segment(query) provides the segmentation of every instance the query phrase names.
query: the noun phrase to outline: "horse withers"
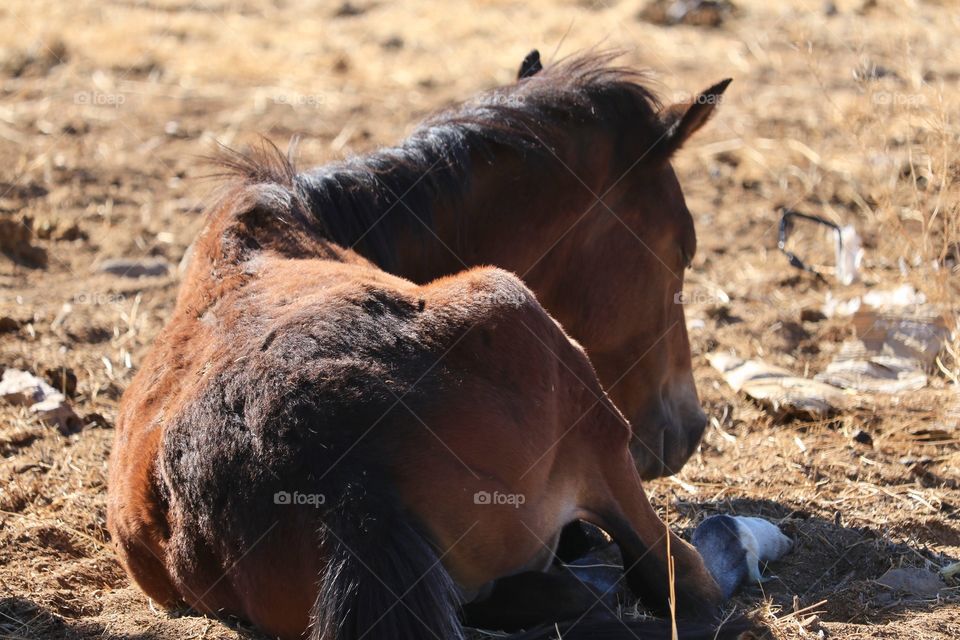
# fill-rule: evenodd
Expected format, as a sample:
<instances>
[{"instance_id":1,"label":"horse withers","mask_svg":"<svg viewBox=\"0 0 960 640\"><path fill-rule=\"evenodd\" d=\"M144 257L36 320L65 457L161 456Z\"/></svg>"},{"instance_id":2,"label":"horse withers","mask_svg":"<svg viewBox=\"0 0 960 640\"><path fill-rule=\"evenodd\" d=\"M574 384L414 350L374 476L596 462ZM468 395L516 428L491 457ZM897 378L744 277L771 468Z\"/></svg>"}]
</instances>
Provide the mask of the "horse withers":
<instances>
[{"instance_id":1,"label":"horse withers","mask_svg":"<svg viewBox=\"0 0 960 640\"><path fill-rule=\"evenodd\" d=\"M722 594L695 550L669 531L649 505L631 449L631 427L605 392L586 354L515 274L496 268L474 268L420 283L387 272L384 267L431 251L417 224L442 238L458 220L441 215L445 201L464 200L466 235L477 232L480 203L467 204L486 183L494 205L493 165L483 165L467 179L464 172L486 155L502 154L504 162L530 158L534 185L553 162L536 145L553 131L538 114L596 128L587 118L651 107L648 94L626 76L589 57L560 67L552 82L527 86L521 111L491 101L490 122L482 122L485 107L438 119L397 148L346 165L301 175L279 154L229 155L223 162L236 177L209 214L170 319L122 399L111 463L108 512L110 530L124 568L152 599L165 607L187 605L201 612L247 619L272 637L327 639L461 638L461 614L476 626L516 628L574 618L591 612L597 599L578 584L546 574L563 527L581 519L607 531L622 549L627 584L648 606L686 618L711 616ZM660 226L656 246L678 270L691 252L692 227L674 222ZM590 615L566 626L566 637L586 637L609 622ZM653 142L684 134L692 106L677 118L657 120L663 129ZM636 316L651 331L675 328L658 314ZM509 618L484 602L513 599ZM623 623L634 633L651 625L643 621ZM660 293L679 287L675 282L656 285ZM436 170L414 178L429 160Z\"/></svg>"}]
</instances>

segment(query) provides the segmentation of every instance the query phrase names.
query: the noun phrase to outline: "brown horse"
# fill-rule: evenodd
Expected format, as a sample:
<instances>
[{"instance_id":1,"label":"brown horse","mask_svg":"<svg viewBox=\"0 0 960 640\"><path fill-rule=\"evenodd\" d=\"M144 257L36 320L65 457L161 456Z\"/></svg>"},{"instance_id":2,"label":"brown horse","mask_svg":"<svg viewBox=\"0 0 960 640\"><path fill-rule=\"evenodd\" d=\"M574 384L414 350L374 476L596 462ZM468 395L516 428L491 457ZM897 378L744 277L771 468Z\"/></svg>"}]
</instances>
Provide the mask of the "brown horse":
<instances>
[{"instance_id":1,"label":"brown horse","mask_svg":"<svg viewBox=\"0 0 960 640\"><path fill-rule=\"evenodd\" d=\"M648 503L630 449L630 426L605 393L586 355L514 274L496 268L477 268L429 281L442 259L418 228L429 229L440 244L463 233L460 250L476 262L494 223L502 228L504 260L520 251L515 236L553 236L549 210L564 214L575 205L557 198L554 151L585 173L587 155L601 164L588 191L607 186L628 141L651 150L644 175L669 176L668 154L706 117L697 105L655 113L650 95L625 71L607 68L603 58L582 58L522 81L507 91L521 101L485 100L434 120L399 148L310 174L299 174L277 155L230 156L225 162L238 177L210 212L171 318L123 398L111 464L108 523L124 567L150 597L167 608L185 604L201 612L245 618L273 637L326 639L461 638L459 607L471 624L512 628L583 616L597 603L581 586L547 574L563 526L580 519L605 529L622 548L627 583L649 606L666 610L670 599L681 617L710 616L722 596L696 551L670 532ZM693 231L674 179L652 193L674 198L644 205L638 185L653 184L650 177L607 187L615 204L649 217L643 236L669 271L680 270L693 252ZM666 360L645 361L643 381L672 382L689 363L678 307L667 304L680 281L653 272L633 301L664 312L636 314L630 336L649 336L651 354L667 341ZM592 615L566 625L564 637L617 637L607 621ZM575 293L576 275L552 280L535 265L529 272L562 312L562 286ZM613 230L591 224L578 240L602 253L616 248ZM612 275L611 256L598 254L590 267ZM574 322L583 331L602 322L599 310ZM658 389L660 412L672 412L669 389ZM386 272L404 265L422 284ZM564 149L543 150L546 139L572 141ZM618 121L634 123L615 142L612 129ZM562 239L565 259L576 260L575 244ZM463 216L441 215L460 203ZM513 198L497 180L514 182ZM584 194L564 194L582 205ZM582 295L593 295L584 275Z\"/></svg>"},{"instance_id":2,"label":"brown horse","mask_svg":"<svg viewBox=\"0 0 960 640\"><path fill-rule=\"evenodd\" d=\"M631 447L643 479L676 473L698 447L706 424L694 384L682 305L678 304L684 269L692 259L697 245L693 222L669 158L710 117L729 81L722 82L689 100L662 109L635 71L611 66L615 53L574 58L542 71L526 62L516 84L483 94L472 101L432 117L404 143L342 164L329 165L297 176L296 181L312 211L324 211L326 234L341 246L353 248L384 270L421 284L474 266L495 265L518 274L571 336L585 347L604 387L631 424L634 436Z\"/></svg>"}]
</instances>

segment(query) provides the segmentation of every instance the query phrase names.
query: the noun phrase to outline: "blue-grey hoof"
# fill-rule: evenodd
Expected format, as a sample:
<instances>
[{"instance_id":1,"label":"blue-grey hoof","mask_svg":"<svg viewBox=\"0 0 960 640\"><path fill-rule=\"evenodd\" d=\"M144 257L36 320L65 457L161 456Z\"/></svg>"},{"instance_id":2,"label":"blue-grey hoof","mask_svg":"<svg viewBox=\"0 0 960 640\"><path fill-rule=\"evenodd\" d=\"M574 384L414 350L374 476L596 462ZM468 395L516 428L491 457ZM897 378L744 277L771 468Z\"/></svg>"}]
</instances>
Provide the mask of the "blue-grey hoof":
<instances>
[{"instance_id":1,"label":"blue-grey hoof","mask_svg":"<svg viewBox=\"0 0 960 640\"><path fill-rule=\"evenodd\" d=\"M776 525L761 518L722 515L706 518L693 533L692 542L702 556L707 568L720 586L724 599L729 598L741 584L747 581L762 581L758 563L778 560L792 548L792 541L780 531Z\"/></svg>"}]
</instances>

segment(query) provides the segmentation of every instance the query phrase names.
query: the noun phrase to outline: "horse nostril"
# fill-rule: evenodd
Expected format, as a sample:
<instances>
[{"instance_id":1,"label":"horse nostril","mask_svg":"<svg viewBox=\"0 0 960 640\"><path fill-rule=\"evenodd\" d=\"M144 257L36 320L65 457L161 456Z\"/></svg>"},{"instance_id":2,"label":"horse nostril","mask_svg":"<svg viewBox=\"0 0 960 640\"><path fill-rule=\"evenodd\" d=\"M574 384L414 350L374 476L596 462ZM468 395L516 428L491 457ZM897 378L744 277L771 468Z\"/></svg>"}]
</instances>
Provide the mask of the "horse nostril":
<instances>
[{"instance_id":1,"label":"horse nostril","mask_svg":"<svg viewBox=\"0 0 960 640\"><path fill-rule=\"evenodd\" d=\"M663 435L663 457L665 461L663 474L673 474L679 472L692 455L696 452L709 420L697 404L693 407L687 406L686 411L678 410L671 414L666 414L662 423Z\"/></svg>"},{"instance_id":2,"label":"horse nostril","mask_svg":"<svg viewBox=\"0 0 960 640\"><path fill-rule=\"evenodd\" d=\"M673 387L667 387L647 402L645 409L634 414L630 420L634 433L631 449L642 477L648 479L671 475L678 472L697 449L708 423L707 416L703 411L695 394L690 394L688 385L678 385Z\"/></svg>"},{"instance_id":3,"label":"horse nostril","mask_svg":"<svg viewBox=\"0 0 960 640\"><path fill-rule=\"evenodd\" d=\"M690 419L689 425L687 432L695 435L698 442L708 425L708 416L700 409L695 416Z\"/></svg>"},{"instance_id":4,"label":"horse nostril","mask_svg":"<svg viewBox=\"0 0 960 640\"><path fill-rule=\"evenodd\" d=\"M666 473L664 432L658 428L656 431L646 430L642 433L635 432L631 440L629 447L642 479L647 480L662 477Z\"/></svg>"},{"instance_id":5,"label":"horse nostril","mask_svg":"<svg viewBox=\"0 0 960 640\"><path fill-rule=\"evenodd\" d=\"M687 438L687 447L686 458L691 457L697 449L702 439L704 433L708 424L708 417L701 411L699 416L689 422L686 428Z\"/></svg>"}]
</instances>

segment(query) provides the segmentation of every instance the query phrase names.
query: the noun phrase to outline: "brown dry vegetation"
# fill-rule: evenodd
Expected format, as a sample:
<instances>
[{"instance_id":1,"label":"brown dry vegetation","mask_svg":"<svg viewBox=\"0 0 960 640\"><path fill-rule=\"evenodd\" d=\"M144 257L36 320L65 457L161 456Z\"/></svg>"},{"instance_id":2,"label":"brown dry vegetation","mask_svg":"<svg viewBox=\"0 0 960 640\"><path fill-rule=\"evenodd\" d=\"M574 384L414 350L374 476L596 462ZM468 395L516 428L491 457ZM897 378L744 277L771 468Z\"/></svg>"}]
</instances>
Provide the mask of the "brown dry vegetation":
<instances>
[{"instance_id":1,"label":"brown dry vegetation","mask_svg":"<svg viewBox=\"0 0 960 640\"><path fill-rule=\"evenodd\" d=\"M653 69L661 95L669 101L730 75L736 78L715 120L677 157L676 166L697 221L701 244L688 287L705 292L719 283L732 300L727 306L690 305L695 374L713 423L701 449L678 478L650 484L656 503L681 529L716 511L774 517L798 542L795 552L771 568L779 578L737 597L738 607L757 612L776 638L952 638L960 635L960 589L955 583L936 598L905 600L874 582L890 566L941 567L960 557L960 408L956 388L960 363L947 354L928 388L899 398L865 397L830 423L780 422L729 389L703 356L718 347L810 374L821 371L851 331L845 321L800 314L820 307L828 291L843 296L909 282L925 293L955 329L958 318L960 16L951 0L837 0L834 13L818 0L740 0L721 26L659 26L637 18L645 0L567 0L556 3L489 0L459 7L435 0L397 4L366 2L132 0L49 2L11 1L0 8L0 368L17 367L41 374L67 366L79 379L73 404L89 423L78 434L62 435L14 407L0 406L0 638L235 638L252 632L208 619L155 612L115 564L105 527L105 472L118 398L173 305L177 275L135 280L91 272L102 257L158 255L176 265L202 223L198 212L208 188L199 157L212 151L214 140L237 146L264 134L281 144L299 133L302 164L319 163L396 140L427 112L512 78L521 57L535 45L549 58L596 45L627 48L626 63ZM776 249L776 208L782 204L857 226L866 243L864 282L845 289L790 269ZM858 428L872 434L872 446L851 440Z\"/></svg>"}]
</instances>

